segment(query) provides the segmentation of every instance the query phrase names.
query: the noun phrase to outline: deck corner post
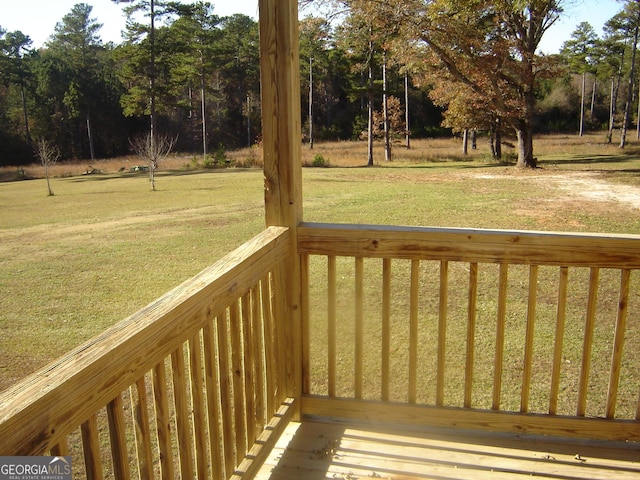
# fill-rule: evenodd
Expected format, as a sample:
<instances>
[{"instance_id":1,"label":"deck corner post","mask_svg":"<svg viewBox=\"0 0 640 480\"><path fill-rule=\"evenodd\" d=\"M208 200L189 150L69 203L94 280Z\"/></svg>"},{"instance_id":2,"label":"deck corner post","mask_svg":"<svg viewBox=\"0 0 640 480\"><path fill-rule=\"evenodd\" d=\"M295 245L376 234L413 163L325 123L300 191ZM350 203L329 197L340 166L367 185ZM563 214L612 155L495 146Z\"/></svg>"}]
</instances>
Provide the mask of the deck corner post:
<instances>
[{"instance_id":1,"label":"deck corner post","mask_svg":"<svg viewBox=\"0 0 640 480\"><path fill-rule=\"evenodd\" d=\"M282 280L275 282L276 294L284 299L282 316L285 320L285 330L287 350L286 361L287 395L296 399L294 417L299 418L299 401L302 389L302 335L301 323L302 301L300 275L300 257L297 252L297 226L302 220L301 121L299 61L298 0L259 0L262 124L265 194L265 217L267 226L284 226L290 229L290 251L294 253L288 256L283 269Z\"/></svg>"}]
</instances>

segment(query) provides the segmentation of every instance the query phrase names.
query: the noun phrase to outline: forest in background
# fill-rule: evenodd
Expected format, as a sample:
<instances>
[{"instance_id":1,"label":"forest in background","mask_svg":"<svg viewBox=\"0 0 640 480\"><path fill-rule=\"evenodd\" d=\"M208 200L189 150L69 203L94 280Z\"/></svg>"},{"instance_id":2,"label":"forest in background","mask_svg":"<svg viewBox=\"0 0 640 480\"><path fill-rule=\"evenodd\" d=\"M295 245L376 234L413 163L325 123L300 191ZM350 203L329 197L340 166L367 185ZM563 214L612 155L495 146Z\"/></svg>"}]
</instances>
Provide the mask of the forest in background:
<instances>
[{"instance_id":1,"label":"forest in background","mask_svg":"<svg viewBox=\"0 0 640 480\"><path fill-rule=\"evenodd\" d=\"M562 1L535 1L517 12L503 2L402 0L390 2L330 1L333 13L327 18L307 17L300 21L301 112L305 142L384 137L387 143L431 136L480 132L487 135L497 156L504 137L515 138L513 126L523 118L520 96L530 96L534 106L529 124L533 132L583 132L593 129L608 129L610 142L618 129L623 147L626 130L638 118L637 88L635 63L640 15L637 1L621 2L621 10L607 22L601 36L588 24L580 24L557 55L539 56L530 52L530 80L521 68L536 39L523 46L521 30L536 23L539 36L562 14ZM78 3L60 20L45 46L34 50L30 37L21 31L9 32L0 26L0 166L34 163L37 140L45 139L57 148L61 160L89 160L130 154L132 141L151 132L177 139L173 150L207 157L226 150L260 143L259 29L256 21L244 15L217 17L214 6L206 1L189 4L159 0L136 0L122 5L128 19L121 44L103 43L100 37L101 20L92 17L90 5ZM423 7L420 25L410 24L403 15Z\"/></svg>"}]
</instances>

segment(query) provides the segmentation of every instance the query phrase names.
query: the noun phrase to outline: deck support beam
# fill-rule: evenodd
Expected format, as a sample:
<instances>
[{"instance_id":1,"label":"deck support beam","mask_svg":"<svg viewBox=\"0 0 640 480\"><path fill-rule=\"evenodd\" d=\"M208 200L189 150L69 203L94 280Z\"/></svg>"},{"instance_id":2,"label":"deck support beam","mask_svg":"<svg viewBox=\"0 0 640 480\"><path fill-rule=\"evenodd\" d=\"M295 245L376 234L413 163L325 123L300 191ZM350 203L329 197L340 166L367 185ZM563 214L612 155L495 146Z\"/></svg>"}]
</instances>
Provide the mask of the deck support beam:
<instances>
[{"instance_id":1,"label":"deck support beam","mask_svg":"<svg viewBox=\"0 0 640 480\"><path fill-rule=\"evenodd\" d=\"M298 10L297 0L259 0L261 76L262 123L265 187L265 217L267 226L281 226L290 228L291 252L297 252L297 226L302 220L301 151L301 113L300 98ZM283 311L279 312L286 324L287 365L292 367L287 371L287 396L299 399L301 394L302 377L301 366L301 310L300 256L295 253L286 260L282 278L275 281L276 297L285 299ZM299 402L294 403L294 417L298 418Z\"/></svg>"}]
</instances>

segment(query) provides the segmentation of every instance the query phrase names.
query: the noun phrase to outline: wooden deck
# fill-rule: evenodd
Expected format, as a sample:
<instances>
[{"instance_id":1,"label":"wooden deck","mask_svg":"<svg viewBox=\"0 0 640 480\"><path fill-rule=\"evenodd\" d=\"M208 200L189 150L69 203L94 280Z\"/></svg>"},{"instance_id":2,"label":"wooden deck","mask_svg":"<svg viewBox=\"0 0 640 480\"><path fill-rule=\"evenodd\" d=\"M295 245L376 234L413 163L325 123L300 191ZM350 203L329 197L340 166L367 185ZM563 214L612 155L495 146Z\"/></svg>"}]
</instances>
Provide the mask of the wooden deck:
<instances>
[{"instance_id":1,"label":"wooden deck","mask_svg":"<svg viewBox=\"0 0 640 480\"><path fill-rule=\"evenodd\" d=\"M330 423L318 421L291 422L256 478L261 480L318 479L337 479L352 480L369 478L390 479L511 479L520 477L554 479L640 479L640 445L617 442L569 441L533 436L522 437L512 434L501 435L478 432L435 429L430 431L414 432L404 429L352 424Z\"/></svg>"}]
</instances>

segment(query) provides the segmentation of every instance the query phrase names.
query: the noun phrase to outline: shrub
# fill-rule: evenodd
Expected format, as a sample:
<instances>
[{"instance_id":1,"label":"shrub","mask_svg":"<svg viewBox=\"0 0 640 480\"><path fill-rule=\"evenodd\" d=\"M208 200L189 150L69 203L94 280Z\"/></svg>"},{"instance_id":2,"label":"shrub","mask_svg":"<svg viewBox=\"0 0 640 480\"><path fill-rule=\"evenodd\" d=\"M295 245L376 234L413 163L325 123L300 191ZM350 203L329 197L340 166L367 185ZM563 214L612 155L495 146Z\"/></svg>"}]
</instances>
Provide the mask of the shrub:
<instances>
[{"instance_id":1,"label":"shrub","mask_svg":"<svg viewBox=\"0 0 640 480\"><path fill-rule=\"evenodd\" d=\"M320 154L316 154L312 163L313 168L314 167L327 167L329 166L329 162Z\"/></svg>"}]
</instances>

